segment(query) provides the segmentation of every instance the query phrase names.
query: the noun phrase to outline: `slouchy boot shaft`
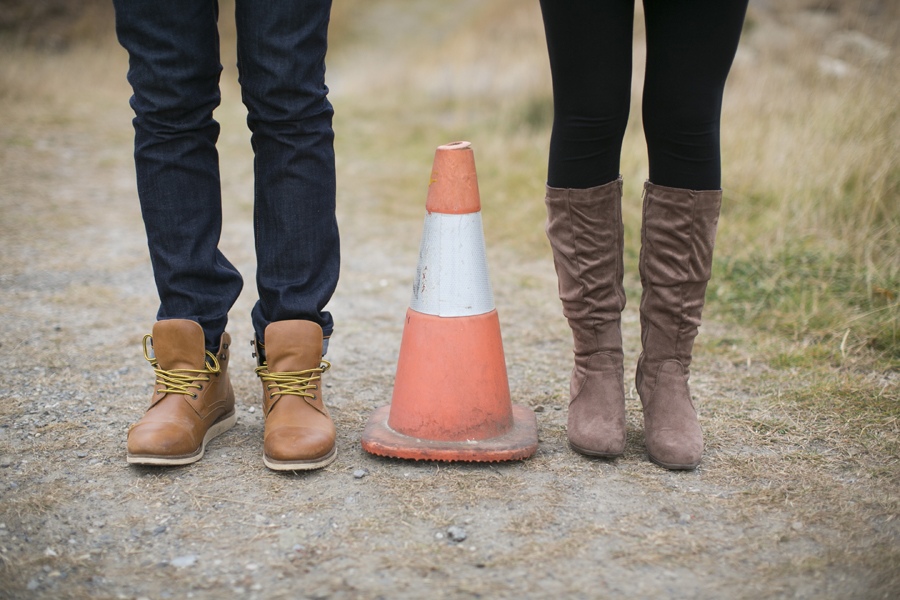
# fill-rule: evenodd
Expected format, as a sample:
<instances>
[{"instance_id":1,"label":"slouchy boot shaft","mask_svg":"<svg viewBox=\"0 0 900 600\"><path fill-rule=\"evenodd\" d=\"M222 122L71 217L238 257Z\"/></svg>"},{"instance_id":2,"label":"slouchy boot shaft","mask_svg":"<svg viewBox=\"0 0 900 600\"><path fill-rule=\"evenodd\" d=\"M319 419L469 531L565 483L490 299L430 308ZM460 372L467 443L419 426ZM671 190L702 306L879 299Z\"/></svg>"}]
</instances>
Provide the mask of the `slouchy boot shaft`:
<instances>
[{"instance_id":1,"label":"slouchy boot shaft","mask_svg":"<svg viewBox=\"0 0 900 600\"><path fill-rule=\"evenodd\" d=\"M546 232L552 247L563 311L573 332L575 364L571 378L568 423L568 436L573 449L585 454L600 456L616 456L624 451L625 433L622 341L620 323L626 300L623 285L623 251L624 231L621 214L622 179L588 189L564 189L547 187L546 202L548 214Z\"/></svg>"},{"instance_id":2,"label":"slouchy boot shaft","mask_svg":"<svg viewBox=\"0 0 900 600\"><path fill-rule=\"evenodd\" d=\"M710 278L716 231L722 196L721 190L695 191L659 186L647 182L644 189L643 218L641 233L640 278L643 288L640 309L642 351L636 374L636 386L644 408L646 444L651 460L671 469L692 469L699 463L703 448L702 435L688 385L693 345L700 324L707 284Z\"/></svg>"}]
</instances>

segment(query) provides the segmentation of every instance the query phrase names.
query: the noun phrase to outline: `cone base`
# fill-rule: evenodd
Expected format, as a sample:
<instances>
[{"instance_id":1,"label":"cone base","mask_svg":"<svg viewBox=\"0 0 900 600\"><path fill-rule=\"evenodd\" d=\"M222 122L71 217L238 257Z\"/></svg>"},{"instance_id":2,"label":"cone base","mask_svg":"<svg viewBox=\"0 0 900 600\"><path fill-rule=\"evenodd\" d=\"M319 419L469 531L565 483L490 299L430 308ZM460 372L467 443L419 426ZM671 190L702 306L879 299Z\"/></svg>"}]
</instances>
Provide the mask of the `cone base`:
<instances>
[{"instance_id":1,"label":"cone base","mask_svg":"<svg viewBox=\"0 0 900 600\"><path fill-rule=\"evenodd\" d=\"M390 404L378 408L371 415L362 436L362 448L372 454L389 457L420 460L482 462L495 462L528 458L536 451L538 442L536 418L532 410L520 405L512 405L513 427L508 433L484 440L456 442L427 440L410 437L392 430L387 424L390 411Z\"/></svg>"}]
</instances>

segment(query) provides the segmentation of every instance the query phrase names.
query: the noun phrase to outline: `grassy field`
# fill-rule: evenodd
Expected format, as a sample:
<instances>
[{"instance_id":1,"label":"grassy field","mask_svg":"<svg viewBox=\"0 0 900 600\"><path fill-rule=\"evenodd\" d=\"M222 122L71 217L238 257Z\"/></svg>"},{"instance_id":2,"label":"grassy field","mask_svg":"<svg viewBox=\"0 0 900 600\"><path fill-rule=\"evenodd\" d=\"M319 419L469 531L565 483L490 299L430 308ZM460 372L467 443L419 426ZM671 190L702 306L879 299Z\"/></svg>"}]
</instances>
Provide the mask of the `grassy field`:
<instances>
[{"instance_id":1,"label":"grassy field","mask_svg":"<svg viewBox=\"0 0 900 600\"><path fill-rule=\"evenodd\" d=\"M830 10L802 10L799 3L786 3L773 13L751 7L741 45L726 92L722 129L724 205L708 314L761 329L785 341L776 359L796 364L859 365L867 369L896 369L900 364L900 107L900 19L895 11L867 17L862 4L832 2ZM384 207L388 211L416 211L398 200L412 196L435 139L472 138L476 143L490 242L510 245L527 255L544 251L542 190L553 110L542 29L535 5L511 0L492 3L461 24L435 7L432 52L412 57L402 54L385 68L340 63L342 47L366 43L366 32L343 27L343 12L368 11L372 17L353 22L378 27L379 8L347 1L335 16L334 53L341 77L335 89L339 148L345 154L367 154L389 145L393 168L382 175L397 202ZM632 118L624 142L622 170L626 183L626 241L630 272L634 274L639 246L640 189L647 172L646 153L640 121L643 46L638 18ZM341 85L362 76L383 81L380 93L363 103L342 101ZM397 43L426 33L401 29ZM373 65L396 49L373 50ZM631 277L631 298L639 293Z\"/></svg>"}]
</instances>

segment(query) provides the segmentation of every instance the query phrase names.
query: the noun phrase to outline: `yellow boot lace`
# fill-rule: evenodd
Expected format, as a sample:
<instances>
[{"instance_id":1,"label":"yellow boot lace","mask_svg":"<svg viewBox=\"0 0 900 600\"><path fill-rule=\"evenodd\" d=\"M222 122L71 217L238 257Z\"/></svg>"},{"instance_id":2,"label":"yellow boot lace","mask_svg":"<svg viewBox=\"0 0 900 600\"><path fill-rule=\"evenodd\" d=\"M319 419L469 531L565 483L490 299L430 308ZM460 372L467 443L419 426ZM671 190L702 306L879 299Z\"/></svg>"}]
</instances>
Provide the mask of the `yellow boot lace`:
<instances>
[{"instance_id":1,"label":"yellow boot lace","mask_svg":"<svg viewBox=\"0 0 900 600\"><path fill-rule=\"evenodd\" d=\"M321 380L321 374L331 368L330 362L322 359L320 367L296 372L287 372L269 373L267 362L255 369L257 376L265 383L268 390L275 390L270 393L271 398L283 395L288 395L315 398L315 395L306 391L318 389L318 384L313 382Z\"/></svg>"},{"instance_id":2,"label":"yellow boot lace","mask_svg":"<svg viewBox=\"0 0 900 600\"><path fill-rule=\"evenodd\" d=\"M157 377L157 393L162 395L169 393L182 394L197 398L197 394L192 389L203 390L202 382L209 382L211 374L219 374L221 370L218 360L213 353L206 351L205 366L208 368L202 370L184 369L165 370L160 368L157 360L151 349L148 349L148 339L152 349L152 335L148 334L143 337L144 357L153 367Z\"/></svg>"}]
</instances>

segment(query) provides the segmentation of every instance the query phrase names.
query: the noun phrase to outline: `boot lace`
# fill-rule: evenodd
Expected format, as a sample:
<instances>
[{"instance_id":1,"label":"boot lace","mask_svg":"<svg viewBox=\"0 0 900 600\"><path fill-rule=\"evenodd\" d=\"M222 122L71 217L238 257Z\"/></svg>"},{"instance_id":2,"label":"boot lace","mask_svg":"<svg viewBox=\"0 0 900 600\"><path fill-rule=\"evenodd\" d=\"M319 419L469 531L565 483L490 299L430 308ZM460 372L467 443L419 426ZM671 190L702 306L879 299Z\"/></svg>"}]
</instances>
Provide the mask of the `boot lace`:
<instances>
[{"instance_id":1,"label":"boot lace","mask_svg":"<svg viewBox=\"0 0 900 600\"><path fill-rule=\"evenodd\" d=\"M157 377L157 393L162 394L171 393L188 395L197 399L197 395L192 389L203 390L202 382L210 382L210 375L219 374L221 370L218 360L213 353L206 351L205 364L206 368L201 370L185 369L179 369L167 370L161 369L155 356L152 352L152 335L148 334L143 337L144 356L154 369ZM148 349L148 339L151 343Z\"/></svg>"},{"instance_id":2,"label":"boot lace","mask_svg":"<svg viewBox=\"0 0 900 600\"><path fill-rule=\"evenodd\" d=\"M285 372L269 373L267 363L255 368L256 375L266 384L267 389L271 391L271 397L286 395L314 398L316 396L307 390L316 390L319 385L313 382L321 380L321 374L330 369L331 365L328 361L322 360L319 368L310 369L296 372Z\"/></svg>"}]
</instances>

